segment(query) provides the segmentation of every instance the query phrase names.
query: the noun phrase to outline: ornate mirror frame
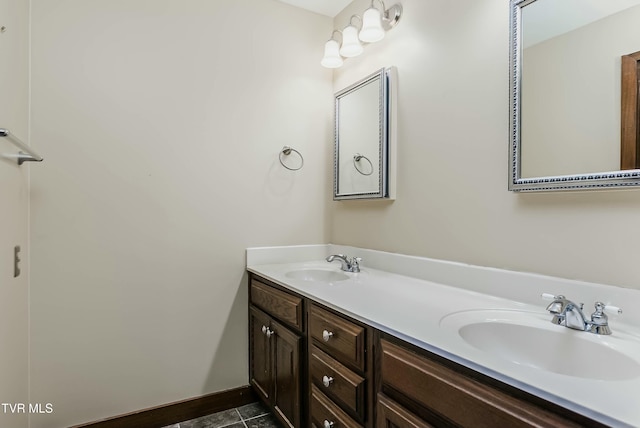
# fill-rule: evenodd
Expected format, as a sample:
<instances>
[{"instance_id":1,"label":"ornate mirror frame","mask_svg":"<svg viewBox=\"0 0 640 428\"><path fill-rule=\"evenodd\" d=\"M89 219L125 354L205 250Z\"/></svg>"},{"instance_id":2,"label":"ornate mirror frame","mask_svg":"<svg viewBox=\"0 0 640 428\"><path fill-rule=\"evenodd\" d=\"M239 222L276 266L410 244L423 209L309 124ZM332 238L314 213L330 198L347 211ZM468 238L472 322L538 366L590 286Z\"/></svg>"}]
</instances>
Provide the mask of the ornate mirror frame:
<instances>
[{"instance_id":1,"label":"ornate mirror frame","mask_svg":"<svg viewBox=\"0 0 640 428\"><path fill-rule=\"evenodd\" d=\"M508 190L517 192L548 191L561 191L618 188L632 188L640 185L640 169L598 172L583 174L521 178L521 86L522 62L522 8L538 0L510 0L510 151L509 155L510 163Z\"/></svg>"},{"instance_id":2,"label":"ornate mirror frame","mask_svg":"<svg viewBox=\"0 0 640 428\"><path fill-rule=\"evenodd\" d=\"M397 93L396 89L397 79L397 69L392 66L383 68L360 80L335 94L334 141L334 172L333 197L334 201L358 199L378 199L395 200L396 150L396 137ZM369 190L343 189L340 180L340 166L342 162L340 157L341 137L340 129L341 119L340 101L346 96L357 93L362 87L378 82L378 97L377 102L378 122L375 126L375 133L378 137L376 150L378 158L373 161L358 153L354 156L350 155L349 159L353 158L353 164L361 175L370 175L369 171L378 171L378 177L376 190ZM368 162L363 168L370 168L364 172L359 169L356 164L361 158Z\"/></svg>"}]
</instances>

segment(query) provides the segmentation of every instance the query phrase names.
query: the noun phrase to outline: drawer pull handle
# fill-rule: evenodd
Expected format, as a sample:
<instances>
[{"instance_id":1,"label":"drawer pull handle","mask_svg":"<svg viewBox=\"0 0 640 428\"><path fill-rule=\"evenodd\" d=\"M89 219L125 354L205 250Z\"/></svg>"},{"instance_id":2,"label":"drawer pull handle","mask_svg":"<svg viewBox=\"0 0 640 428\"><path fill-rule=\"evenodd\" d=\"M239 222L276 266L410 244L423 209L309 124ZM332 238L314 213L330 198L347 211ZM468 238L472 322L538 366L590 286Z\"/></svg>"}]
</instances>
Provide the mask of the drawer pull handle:
<instances>
[{"instance_id":1,"label":"drawer pull handle","mask_svg":"<svg viewBox=\"0 0 640 428\"><path fill-rule=\"evenodd\" d=\"M332 383L335 380L333 379L335 378L324 375L326 376L323 376L322 381L323 385L328 388Z\"/></svg>"},{"instance_id":2,"label":"drawer pull handle","mask_svg":"<svg viewBox=\"0 0 640 428\"><path fill-rule=\"evenodd\" d=\"M336 424L332 421L326 420L324 420L323 424L324 428L334 428L332 427Z\"/></svg>"},{"instance_id":3,"label":"drawer pull handle","mask_svg":"<svg viewBox=\"0 0 640 428\"><path fill-rule=\"evenodd\" d=\"M271 330L268 328L267 327L265 335L266 333L267 338L272 338L270 337L275 335L275 331Z\"/></svg>"},{"instance_id":4,"label":"drawer pull handle","mask_svg":"<svg viewBox=\"0 0 640 428\"><path fill-rule=\"evenodd\" d=\"M266 334L266 333L268 329L264 324L261 329L262 333L265 334Z\"/></svg>"},{"instance_id":5,"label":"drawer pull handle","mask_svg":"<svg viewBox=\"0 0 640 428\"><path fill-rule=\"evenodd\" d=\"M322 336L324 341L327 342L328 342L330 338L334 336L334 333L327 330L323 330Z\"/></svg>"}]
</instances>

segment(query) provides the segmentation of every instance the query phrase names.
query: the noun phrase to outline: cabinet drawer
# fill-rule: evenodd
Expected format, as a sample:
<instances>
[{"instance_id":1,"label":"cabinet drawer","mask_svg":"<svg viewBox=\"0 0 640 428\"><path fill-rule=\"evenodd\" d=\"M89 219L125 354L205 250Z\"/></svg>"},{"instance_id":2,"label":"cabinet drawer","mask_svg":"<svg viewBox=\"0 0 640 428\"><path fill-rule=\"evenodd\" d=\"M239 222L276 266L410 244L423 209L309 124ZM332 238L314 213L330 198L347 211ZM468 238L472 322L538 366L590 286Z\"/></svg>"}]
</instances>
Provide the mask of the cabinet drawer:
<instances>
[{"instance_id":1,"label":"cabinet drawer","mask_svg":"<svg viewBox=\"0 0 640 428\"><path fill-rule=\"evenodd\" d=\"M350 365L362 371L365 369L365 338L366 332L365 328L318 307L312 304L309 315L309 335L314 339L331 355L344 364Z\"/></svg>"},{"instance_id":2,"label":"cabinet drawer","mask_svg":"<svg viewBox=\"0 0 640 428\"><path fill-rule=\"evenodd\" d=\"M330 426L333 428L362 428L362 426L352 419L334 403L322 393L319 390L315 385L311 385L311 401L310 401L312 425L318 427L323 427Z\"/></svg>"},{"instance_id":3,"label":"cabinet drawer","mask_svg":"<svg viewBox=\"0 0 640 428\"><path fill-rule=\"evenodd\" d=\"M532 404L509 395L488 385L484 385L433 360L424 357L383 339L380 343L381 347L381 371L382 383L409 398L462 427L486 428L503 427L578 427L579 425L558 416Z\"/></svg>"},{"instance_id":4,"label":"cabinet drawer","mask_svg":"<svg viewBox=\"0 0 640 428\"><path fill-rule=\"evenodd\" d=\"M435 428L434 426L429 424L390 399L382 394L378 394L377 403L377 422L376 426L379 428L403 427L410 428Z\"/></svg>"},{"instance_id":5,"label":"cabinet drawer","mask_svg":"<svg viewBox=\"0 0 640 428\"><path fill-rule=\"evenodd\" d=\"M251 299L251 303L261 308L276 318L300 331L303 326L303 306L302 299L300 298L252 279L250 293Z\"/></svg>"},{"instance_id":6,"label":"cabinet drawer","mask_svg":"<svg viewBox=\"0 0 640 428\"><path fill-rule=\"evenodd\" d=\"M310 367L310 373L312 381L317 387L330 397L343 405L345 409L359 420L363 422L365 415L365 408L366 388L365 379L355 373L314 346L311 348Z\"/></svg>"}]
</instances>

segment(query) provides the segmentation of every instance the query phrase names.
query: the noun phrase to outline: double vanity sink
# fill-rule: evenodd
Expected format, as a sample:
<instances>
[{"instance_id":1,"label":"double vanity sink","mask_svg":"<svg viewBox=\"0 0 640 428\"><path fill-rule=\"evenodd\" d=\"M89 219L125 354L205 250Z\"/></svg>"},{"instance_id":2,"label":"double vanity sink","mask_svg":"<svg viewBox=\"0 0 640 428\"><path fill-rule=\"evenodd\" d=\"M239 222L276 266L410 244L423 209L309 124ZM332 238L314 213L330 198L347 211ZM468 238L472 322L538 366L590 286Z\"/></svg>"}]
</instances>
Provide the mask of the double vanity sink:
<instances>
[{"instance_id":1,"label":"double vanity sink","mask_svg":"<svg viewBox=\"0 0 640 428\"><path fill-rule=\"evenodd\" d=\"M528 296L521 301L448 285L368 267L366 258L359 273L344 272L339 264L322 261L248 265L248 270L339 312L421 348L512 386L610 426L640 426L640 411L636 403L640 392L640 338L637 327L623 323L626 314L610 317L612 334L607 335L581 331L552 323L553 316L546 309L549 302ZM564 292L572 298L565 290L541 290L550 293ZM584 309L585 318L589 319L590 311ZM587 301L585 307L590 307L593 302Z\"/></svg>"},{"instance_id":2,"label":"double vanity sink","mask_svg":"<svg viewBox=\"0 0 640 428\"><path fill-rule=\"evenodd\" d=\"M622 381L640 376L640 338L620 331L608 336L591 334L552 324L551 315L538 311L519 309L475 309L452 312L445 315L439 320L438 328L447 333L451 341L463 346L471 345L477 351L487 354L487 358L494 358L504 364L527 367L553 374L603 381ZM358 274L341 272L337 266L321 268L311 264L306 264L285 272L284 276L290 280L312 283L317 287L349 287L351 282L359 282ZM541 309L545 306L541 299Z\"/></svg>"}]
</instances>

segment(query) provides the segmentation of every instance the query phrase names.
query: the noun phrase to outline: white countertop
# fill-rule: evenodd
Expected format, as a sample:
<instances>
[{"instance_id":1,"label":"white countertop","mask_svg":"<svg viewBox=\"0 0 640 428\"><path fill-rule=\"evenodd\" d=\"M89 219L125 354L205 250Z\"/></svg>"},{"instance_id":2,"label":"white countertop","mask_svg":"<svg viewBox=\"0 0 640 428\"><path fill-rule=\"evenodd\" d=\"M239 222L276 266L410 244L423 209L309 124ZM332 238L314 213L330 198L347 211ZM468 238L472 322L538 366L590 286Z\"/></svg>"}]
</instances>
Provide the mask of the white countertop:
<instances>
[{"instance_id":1,"label":"white countertop","mask_svg":"<svg viewBox=\"0 0 640 428\"><path fill-rule=\"evenodd\" d=\"M541 300L533 303L476 292L466 288L455 287L424 279L401 275L367 266L364 262L360 273L346 273L348 279L331 283L320 283L286 277L287 272L303 269L316 269L341 271L338 263L329 264L323 260L325 256L315 257L320 253L334 254L335 247L324 246L324 250L316 248L312 251L315 261L299 261L305 258L304 251L289 252L288 263L277 257L257 257L248 253L246 269L293 291L415 345L591 418L611 426L640 426L640 377L620 380L594 380L554 373L532 367L516 364L471 346L449 329L441 326L441 319L455 312L478 310L526 311L546 327L560 329L567 334L589 335L588 340L597 341L615 349L621 342L631 338L639 347L633 352L640 360L640 339L637 328L614 319L609 321L614 333L610 336L600 336L551 325L551 316L545 309L547 302ZM348 254L357 255L365 253L372 259L383 257L385 253L354 249ZM563 290L563 280L558 279L557 287ZM593 361L593 364L607 365L607 361ZM550 345L548 352L561 352ZM523 274L504 271L504 275ZM614 296L621 291L613 290ZM431 263L439 262L426 259Z\"/></svg>"}]
</instances>

